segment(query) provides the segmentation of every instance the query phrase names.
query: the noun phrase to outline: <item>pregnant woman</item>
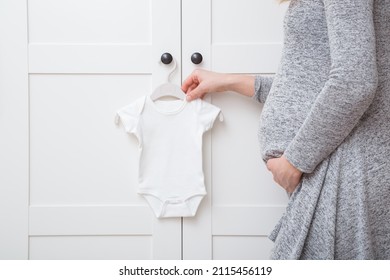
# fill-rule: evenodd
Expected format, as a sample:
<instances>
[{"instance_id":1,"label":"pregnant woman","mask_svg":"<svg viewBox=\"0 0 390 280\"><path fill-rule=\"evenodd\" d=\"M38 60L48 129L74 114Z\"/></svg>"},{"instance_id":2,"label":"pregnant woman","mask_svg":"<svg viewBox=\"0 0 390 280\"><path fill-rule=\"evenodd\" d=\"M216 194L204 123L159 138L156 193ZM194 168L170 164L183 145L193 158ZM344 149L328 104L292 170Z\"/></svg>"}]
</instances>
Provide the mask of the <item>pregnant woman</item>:
<instances>
[{"instance_id":1,"label":"pregnant woman","mask_svg":"<svg viewBox=\"0 0 390 280\"><path fill-rule=\"evenodd\" d=\"M189 101L210 92L234 91L250 97L264 104L260 122L259 134L262 156L275 181L291 195L285 213L269 236L274 242L272 259L390 259L390 0L291 0L284 22L285 35L282 58L275 76L252 76L225 74L196 69L185 81L182 87Z\"/></svg>"}]
</instances>

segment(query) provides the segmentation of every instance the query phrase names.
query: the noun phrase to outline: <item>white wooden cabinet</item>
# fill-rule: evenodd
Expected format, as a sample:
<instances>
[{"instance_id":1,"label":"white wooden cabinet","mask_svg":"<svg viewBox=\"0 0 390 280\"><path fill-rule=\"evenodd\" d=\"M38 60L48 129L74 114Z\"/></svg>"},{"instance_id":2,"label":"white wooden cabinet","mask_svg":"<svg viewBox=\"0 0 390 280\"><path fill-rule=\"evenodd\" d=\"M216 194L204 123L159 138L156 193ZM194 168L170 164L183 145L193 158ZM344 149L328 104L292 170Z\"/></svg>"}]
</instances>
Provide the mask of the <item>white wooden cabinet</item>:
<instances>
[{"instance_id":1,"label":"white wooden cabinet","mask_svg":"<svg viewBox=\"0 0 390 280\"><path fill-rule=\"evenodd\" d=\"M0 29L0 55L3 60L0 69L0 258L7 259L267 259L272 243L266 238L283 211L287 200L283 191L274 184L261 160L257 140L257 124L262 107L252 100L232 93L210 95L206 99L221 108L226 119L204 135L204 163L205 181L208 193L194 218L156 219L143 198L136 194L137 183L138 149L135 138L125 134L123 129L114 125L114 112L142 95L149 94L156 86L165 81L171 66L159 63L161 53L170 52L177 62L178 70L172 75L173 81L178 84L197 67L231 73L275 73L281 51L283 15L287 6L278 4L273 0L72 0L32 0L24 1L2 0L0 6L0 25L9 27ZM202 53L203 61L198 66L192 63L190 57L195 52Z\"/></svg>"}]
</instances>

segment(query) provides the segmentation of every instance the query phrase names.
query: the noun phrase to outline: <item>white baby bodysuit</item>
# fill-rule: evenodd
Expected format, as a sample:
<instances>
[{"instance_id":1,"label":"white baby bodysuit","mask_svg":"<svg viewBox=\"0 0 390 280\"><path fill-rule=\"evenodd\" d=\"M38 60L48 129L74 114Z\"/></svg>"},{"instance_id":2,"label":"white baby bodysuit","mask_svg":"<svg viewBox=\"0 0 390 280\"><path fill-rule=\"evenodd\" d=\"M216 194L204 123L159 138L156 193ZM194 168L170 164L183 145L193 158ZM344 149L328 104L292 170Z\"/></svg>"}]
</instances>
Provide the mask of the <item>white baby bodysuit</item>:
<instances>
[{"instance_id":1,"label":"white baby bodysuit","mask_svg":"<svg viewBox=\"0 0 390 280\"><path fill-rule=\"evenodd\" d=\"M140 151L139 166L139 180L138 193L144 196L157 218L168 217L187 217L194 216L202 199L206 194L202 164L202 139L203 133L211 128L220 111L218 107L199 99L188 102L186 100L154 101L148 96L143 96L117 112L117 119L121 120L126 132L133 134L138 138Z\"/></svg>"}]
</instances>

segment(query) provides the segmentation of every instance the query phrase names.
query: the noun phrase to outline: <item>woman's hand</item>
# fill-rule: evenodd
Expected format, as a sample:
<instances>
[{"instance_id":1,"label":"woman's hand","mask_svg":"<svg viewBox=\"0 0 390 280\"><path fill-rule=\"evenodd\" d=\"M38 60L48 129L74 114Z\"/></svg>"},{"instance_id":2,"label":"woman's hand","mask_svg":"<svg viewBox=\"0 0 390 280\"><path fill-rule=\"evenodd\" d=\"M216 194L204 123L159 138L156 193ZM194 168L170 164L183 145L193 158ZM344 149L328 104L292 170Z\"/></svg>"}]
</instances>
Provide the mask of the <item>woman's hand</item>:
<instances>
[{"instance_id":1,"label":"woman's hand","mask_svg":"<svg viewBox=\"0 0 390 280\"><path fill-rule=\"evenodd\" d=\"M302 176L302 172L295 167L289 162L287 160L283 155L282 157L278 158L269 159L267 162L267 169L273 174L273 178L275 182L285 189L289 193L294 192L300 181Z\"/></svg>"},{"instance_id":2,"label":"woman's hand","mask_svg":"<svg viewBox=\"0 0 390 280\"><path fill-rule=\"evenodd\" d=\"M242 75L219 73L205 70L201 69L195 69L192 73L184 82L182 86L182 90L187 94L187 100L190 101L194 99L201 98L207 93L212 92L234 91L247 96L252 96L254 93L254 76L250 76Z\"/></svg>"},{"instance_id":3,"label":"woman's hand","mask_svg":"<svg viewBox=\"0 0 390 280\"><path fill-rule=\"evenodd\" d=\"M224 86L224 82L226 79L227 74L218 73L200 69L196 69L184 82L182 86L182 91L186 92L188 101L199 98L203 98L206 93L213 92L219 92L225 90Z\"/></svg>"}]
</instances>

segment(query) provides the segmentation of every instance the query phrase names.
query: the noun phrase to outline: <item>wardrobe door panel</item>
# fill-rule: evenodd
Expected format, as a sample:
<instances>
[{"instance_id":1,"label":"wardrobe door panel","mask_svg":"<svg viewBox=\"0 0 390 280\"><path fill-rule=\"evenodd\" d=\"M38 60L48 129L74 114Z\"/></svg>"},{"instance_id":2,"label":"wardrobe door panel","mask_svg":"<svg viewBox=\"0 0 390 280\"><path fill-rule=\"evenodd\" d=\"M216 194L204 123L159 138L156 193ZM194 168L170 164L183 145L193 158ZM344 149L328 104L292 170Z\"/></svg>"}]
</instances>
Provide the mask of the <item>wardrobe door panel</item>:
<instances>
[{"instance_id":1,"label":"wardrobe door panel","mask_svg":"<svg viewBox=\"0 0 390 280\"><path fill-rule=\"evenodd\" d=\"M33 259L181 259L181 219L157 220L143 197L137 194L139 147L135 137L126 133L122 126L114 123L115 112L136 99L151 92L155 86L165 81L171 66L159 63L162 52L170 52L180 65L180 0L161 1L157 0L103 0L99 1L29 0L28 4L29 66L30 170L29 235L29 257ZM175 82L180 82L180 70L172 77Z\"/></svg>"},{"instance_id":2,"label":"wardrobe door panel","mask_svg":"<svg viewBox=\"0 0 390 280\"><path fill-rule=\"evenodd\" d=\"M77 44L84 43L94 44L98 43L127 44L150 44L152 39L151 33L152 25L151 1L139 0L65 0L28 0L29 39L30 43L56 43L60 44L69 43L73 43Z\"/></svg>"},{"instance_id":3,"label":"wardrobe door panel","mask_svg":"<svg viewBox=\"0 0 390 280\"><path fill-rule=\"evenodd\" d=\"M30 161L30 205L79 205L144 204L142 198L136 194L137 180L138 156L139 152L136 138L132 135L127 136L122 127L114 125L114 111L124 105L129 103L143 92L150 91L151 75L94 75L86 74L82 75L72 74L31 74L30 79L30 142L31 146Z\"/></svg>"},{"instance_id":4,"label":"wardrobe door panel","mask_svg":"<svg viewBox=\"0 0 390 280\"><path fill-rule=\"evenodd\" d=\"M261 236L231 236L221 235L223 236L213 235L213 258L220 260L228 260L247 259L250 254L252 259L268 259L269 255L268 253L272 247L272 243L267 237Z\"/></svg>"},{"instance_id":5,"label":"wardrobe door panel","mask_svg":"<svg viewBox=\"0 0 390 280\"><path fill-rule=\"evenodd\" d=\"M283 35L283 16L285 11L286 5L280 5L276 1L264 1L248 0L240 1L236 0L232 1L212 0L211 5L212 14L211 19L212 41L212 60L213 70L218 71L234 73L275 73L281 53L281 39Z\"/></svg>"},{"instance_id":6,"label":"wardrobe door panel","mask_svg":"<svg viewBox=\"0 0 390 280\"><path fill-rule=\"evenodd\" d=\"M75 259L80 260L115 260L119 259L128 260L145 260L153 258L151 254L153 244L151 236L111 236L63 236L55 237L51 236L43 237L38 236L34 237L30 237L30 259L41 260L49 260L64 259L71 260Z\"/></svg>"}]
</instances>

